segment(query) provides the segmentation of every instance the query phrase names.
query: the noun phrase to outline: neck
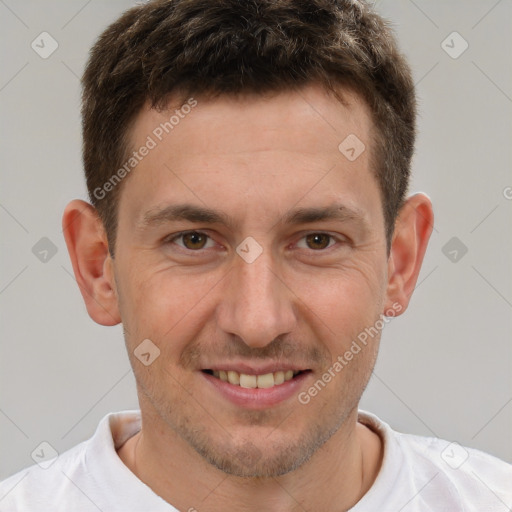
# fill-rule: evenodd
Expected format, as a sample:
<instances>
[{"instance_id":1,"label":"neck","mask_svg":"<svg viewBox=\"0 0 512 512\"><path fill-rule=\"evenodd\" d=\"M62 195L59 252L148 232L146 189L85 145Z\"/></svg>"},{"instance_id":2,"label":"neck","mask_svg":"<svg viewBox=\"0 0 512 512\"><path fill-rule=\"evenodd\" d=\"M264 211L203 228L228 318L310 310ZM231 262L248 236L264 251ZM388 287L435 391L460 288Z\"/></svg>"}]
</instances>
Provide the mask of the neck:
<instances>
[{"instance_id":1,"label":"neck","mask_svg":"<svg viewBox=\"0 0 512 512\"><path fill-rule=\"evenodd\" d=\"M118 455L134 474L162 498L180 510L191 510L215 512L228 509L251 511L267 510L272 511L325 510L347 510L354 506L370 488L378 474L382 457L382 443L379 436L357 421L356 409L341 427L309 460L296 470L276 478L243 478L229 475L210 465L184 441L172 431L162 428L144 428L144 420L142 430L119 449Z\"/></svg>"}]
</instances>

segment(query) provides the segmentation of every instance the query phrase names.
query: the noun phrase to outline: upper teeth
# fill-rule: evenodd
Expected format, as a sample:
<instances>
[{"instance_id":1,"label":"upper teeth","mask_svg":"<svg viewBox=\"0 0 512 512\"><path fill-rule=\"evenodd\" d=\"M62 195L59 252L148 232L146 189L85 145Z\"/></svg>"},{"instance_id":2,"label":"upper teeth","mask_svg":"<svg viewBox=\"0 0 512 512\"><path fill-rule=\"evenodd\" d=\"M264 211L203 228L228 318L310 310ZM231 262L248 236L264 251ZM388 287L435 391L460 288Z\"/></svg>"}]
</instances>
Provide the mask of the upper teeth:
<instances>
[{"instance_id":1,"label":"upper teeth","mask_svg":"<svg viewBox=\"0 0 512 512\"><path fill-rule=\"evenodd\" d=\"M269 388L280 384L293 378L295 374L300 373L292 370L284 371L278 371L273 373L269 373L261 375L250 375L234 371L214 370L213 375L223 381L228 382L233 385L238 385L244 388Z\"/></svg>"}]
</instances>

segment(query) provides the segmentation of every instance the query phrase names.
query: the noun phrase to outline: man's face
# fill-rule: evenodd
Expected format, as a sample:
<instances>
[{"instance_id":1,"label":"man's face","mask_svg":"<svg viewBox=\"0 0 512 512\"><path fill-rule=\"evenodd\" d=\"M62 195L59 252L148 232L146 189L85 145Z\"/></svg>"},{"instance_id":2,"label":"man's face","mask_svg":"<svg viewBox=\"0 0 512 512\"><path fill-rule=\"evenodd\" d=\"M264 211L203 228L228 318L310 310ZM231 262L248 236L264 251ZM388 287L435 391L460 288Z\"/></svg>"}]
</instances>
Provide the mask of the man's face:
<instances>
[{"instance_id":1,"label":"man's face","mask_svg":"<svg viewBox=\"0 0 512 512\"><path fill-rule=\"evenodd\" d=\"M132 150L142 147L151 135L157 144L125 181L120 200L114 273L127 346L138 385L140 403L146 424L162 435L175 435L214 465L230 473L248 476L285 474L310 458L336 431L339 436L354 414L373 367L380 337L376 335L332 378L306 405L298 399L342 357L360 333L373 326L386 310L387 264L385 230L379 188L370 168L371 122L367 108L357 95L345 91L346 107L318 87L311 86L299 92L263 97L201 99L159 142L154 130L167 121L179 105L161 113L146 109L138 117L132 133ZM148 367L134 356L134 350L147 338L161 353ZM349 147L343 154L337 147L352 133L367 147L354 161ZM243 385L254 386L258 375L273 373L258 380L263 388L248 388L220 380L221 370L242 373ZM281 384L281 372L301 372ZM209 217L198 211L206 209L218 215Z\"/></svg>"}]
</instances>

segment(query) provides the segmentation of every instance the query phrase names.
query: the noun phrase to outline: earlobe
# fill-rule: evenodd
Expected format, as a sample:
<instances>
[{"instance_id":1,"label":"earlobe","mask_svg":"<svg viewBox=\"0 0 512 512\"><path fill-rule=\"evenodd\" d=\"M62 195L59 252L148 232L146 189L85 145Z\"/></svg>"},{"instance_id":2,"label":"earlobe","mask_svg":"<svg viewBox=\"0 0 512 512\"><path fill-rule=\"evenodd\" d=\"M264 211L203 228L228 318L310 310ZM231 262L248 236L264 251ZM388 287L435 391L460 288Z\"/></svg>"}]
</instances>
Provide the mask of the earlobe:
<instances>
[{"instance_id":1,"label":"earlobe","mask_svg":"<svg viewBox=\"0 0 512 512\"><path fill-rule=\"evenodd\" d=\"M401 305L400 314L406 310L415 287L433 227L433 213L431 201L426 195L419 193L408 198L401 210L396 223L388 263L388 280L386 310L391 309L397 303Z\"/></svg>"},{"instance_id":2,"label":"earlobe","mask_svg":"<svg viewBox=\"0 0 512 512\"><path fill-rule=\"evenodd\" d=\"M76 280L82 294L88 312L91 318L99 324L107 326L117 325L121 321L112 268L112 261L108 248L107 238L101 221L94 207L85 201L75 200L68 204L64 212L62 220L63 232L75 275Z\"/></svg>"}]
</instances>

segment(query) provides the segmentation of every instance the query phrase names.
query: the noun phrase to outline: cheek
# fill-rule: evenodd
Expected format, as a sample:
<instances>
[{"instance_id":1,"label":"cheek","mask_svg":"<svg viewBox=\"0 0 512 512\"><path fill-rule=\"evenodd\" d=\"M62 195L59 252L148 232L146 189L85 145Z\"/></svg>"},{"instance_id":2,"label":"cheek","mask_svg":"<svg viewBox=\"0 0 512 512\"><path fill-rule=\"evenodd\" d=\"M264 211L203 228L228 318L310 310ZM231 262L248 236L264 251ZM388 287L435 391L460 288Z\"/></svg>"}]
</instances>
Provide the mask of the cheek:
<instances>
[{"instance_id":1,"label":"cheek","mask_svg":"<svg viewBox=\"0 0 512 512\"><path fill-rule=\"evenodd\" d=\"M210 275L194 276L176 273L171 268L159 271L142 273L130 272L126 274L126 279L123 283L120 305L122 319L134 343L139 339L149 338L158 343L168 339L182 339L176 335L178 332L187 337L183 330L185 326L191 333L200 326L200 316L204 314L205 299L211 290L222 276Z\"/></svg>"},{"instance_id":2,"label":"cheek","mask_svg":"<svg viewBox=\"0 0 512 512\"><path fill-rule=\"evenodd\" d=\"M125 340L136 379L144 394L154 400L163 399L170 392L173 396L173 402L177 407L179 402L185 402L190 398L179 383L186 382L189 377L179 363L183 351L199 334L209 316L208 301L204 299L212 285L206 276L202 279L189 276L176 276L169 271L137 276L124 282L121 313L125 334ZM159 354L147 367L137 357L137 349L147 338L157 347L158 353L150 344L149 354Z\"/></svg>"},{"instance_id":3,"label":"cheek","mask_svg":"<svg viewBox=\"0 0 512 512\"><path fill-rule=\"evenodd\" d=\"M127 333L127 342L133 347L148 337L164 350L178 355L190 341L208 326L215 329L211 322L216 308L225 298L222 288L229 280L222 282L227 273L219 268L210 272L195 274L189 270L169 267L150 267L147 262L131 257L118 264L119 274L116 278L119 288L121 317ZM368 253L352 261L348 259L341 268L290 268L281 275L284 281L291 290L289 307L297 306L299 326L303 322L313 327L317 323L316 334L321 341L332 337L334 341L330 342L330 351L342 349L331 345L344 340L343 344L347 343L363 329L373 323L382 310L385 287L385 268Z\"/></svg>"},{"instance_id":4,"label":"cheek","mask_svg":"<svg viewBox=\"0 0 512 512\"><path fill-rule=\"evenodd\" d=\"M343 371L338 372L334 389L344 388L346 379L361 383L366 381L375 361L380 339L380 329L375 329L376 322L379 321L384 302L385 284L385 273L375 271L378 267L371 265L358 267L329 272L320 279L320 274L314 279L303 280L300 286L303 291L297 294L303 301L302 315L313 329L315 338L323 344L330 357L330 365L342 358Z\"/></svg>"},{"instance_id":5,"label":"cheek","mask_svg":"<svg viewBox=\"0 0 512 512\"><path fill-rule=\"evenodd\" d=\"M298 291L297 295L321 318L325 321L332 330L346 332L348 328L360 326L368 321L372 321L381 313L384 302L386 286L386 277L385 266L376 262L366 262L361 260L356 263L348 263L339 269L320 270L315 275L295 275L295 286Z\"/></svg>"}]
</instances>

